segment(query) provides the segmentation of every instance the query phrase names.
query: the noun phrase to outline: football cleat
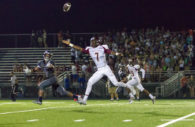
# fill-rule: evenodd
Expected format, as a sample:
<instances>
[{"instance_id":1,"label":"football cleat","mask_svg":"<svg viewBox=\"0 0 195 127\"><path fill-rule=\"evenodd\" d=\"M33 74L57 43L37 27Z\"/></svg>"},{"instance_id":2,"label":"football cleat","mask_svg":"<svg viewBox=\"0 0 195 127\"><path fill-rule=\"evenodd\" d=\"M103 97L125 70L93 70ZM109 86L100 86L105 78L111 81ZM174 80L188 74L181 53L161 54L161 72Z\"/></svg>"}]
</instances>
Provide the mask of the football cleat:
<instances>
[{"instance_id":1,"label":"football cleat","mask_svg":"<svg viewBox=\"0 0 195 127\"><path fill-rule=\"evenodd\" d=\"M132 104L133 103L133 99L130 99L129 102L129 104Z\"/></svg>"},{"instance_id":2,"label":"football cleat","mask_svg":"<svg viewBox=\"0 0 195 127\"><path fill-rule=\"evenodd\" d=\"M79 102L83 101L83 100L80 95L78 95L78 101L77 99L78 104Z\"/></svg>"},{"instance_id":3,"label":"football cleat","mask_svg":"<svg viewBox=\"0 0 195 127\"><path fill-rule=\"evenodd\" d=\"M82 100L83 101L77 102L81 105L86 105L86 102Z\"/></svg>"},{"instance_id":4,"label":"football cleat","mask_svg":"<svg viewBox=\"0 0 195 127\"><path fill-rule=\"evenodd\" d=\"M152 100L153 105L154 104L156 99L155 95Z\"/></svg>"},{"instance_id":5,"label":"football cleat","mask_svg":"<svg viewBox=\"0 0 195 127\"><path fill-rule=\"evenodd\" d=\"M42 102L38 101L33 101L34 104L37 104L42 105Z\"/></svg>"},{"instance_id":6,"label":"football cleat","mask_svg":"<svg viewBox=\"0 0 195 127\"><path fill-rule=\"evenodd\" d=\"M135 97L131 97L129 100L129 104L132 104L134 99L135 99Z\"/></svg>"}]
</instances>

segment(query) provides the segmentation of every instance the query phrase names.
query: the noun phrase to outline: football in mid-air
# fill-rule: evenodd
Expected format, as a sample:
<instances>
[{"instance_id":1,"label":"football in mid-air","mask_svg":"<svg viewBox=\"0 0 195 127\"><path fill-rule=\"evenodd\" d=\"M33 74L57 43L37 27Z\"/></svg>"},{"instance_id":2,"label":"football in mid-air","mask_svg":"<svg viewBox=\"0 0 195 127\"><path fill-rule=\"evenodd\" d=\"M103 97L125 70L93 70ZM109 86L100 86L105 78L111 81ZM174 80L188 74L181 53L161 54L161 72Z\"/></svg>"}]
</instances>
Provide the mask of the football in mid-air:
<instances>
[{"instance_id":1,"label":"football in mid-air","mask_svg":"<svg viewBox=\"0 0 195 127\"><path fill-rule=\"evenodd\" d=\"M65 3L63 6L63 10L64 12L68 12L69 11L71 7L71 3L69 2Z\"/></svg>"}]
</instances>

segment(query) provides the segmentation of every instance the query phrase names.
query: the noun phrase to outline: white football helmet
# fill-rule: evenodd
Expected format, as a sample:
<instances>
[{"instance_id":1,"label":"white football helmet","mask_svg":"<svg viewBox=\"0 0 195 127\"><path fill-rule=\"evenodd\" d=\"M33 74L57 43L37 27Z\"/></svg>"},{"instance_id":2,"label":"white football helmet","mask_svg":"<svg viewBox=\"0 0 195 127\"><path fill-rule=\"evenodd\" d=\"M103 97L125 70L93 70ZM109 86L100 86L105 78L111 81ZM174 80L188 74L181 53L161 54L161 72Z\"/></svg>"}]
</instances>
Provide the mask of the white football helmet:
<instances>
[{"instance_id":1,"label":"white football helmet","mask_svg":"<svg viewBox=\"0 0 195 127\"><path fill-rule=\"evenodd\" d=\"M134 68L138 70L139 68L140 70L140 65L134 65Z\"/></svg>"},{"instance_id":2,"label":"white football helmet","mask_svg":"<svg viewBox=\"0 0 195 127\"><path fill-rule=\"evenodd\" d=\"M46 50L43 55L43 57L46 63L47 62L52 58L50 57L52 56L49 51ZM48 54L50 56L45 56Z\"/></svg>"}]
</instances>

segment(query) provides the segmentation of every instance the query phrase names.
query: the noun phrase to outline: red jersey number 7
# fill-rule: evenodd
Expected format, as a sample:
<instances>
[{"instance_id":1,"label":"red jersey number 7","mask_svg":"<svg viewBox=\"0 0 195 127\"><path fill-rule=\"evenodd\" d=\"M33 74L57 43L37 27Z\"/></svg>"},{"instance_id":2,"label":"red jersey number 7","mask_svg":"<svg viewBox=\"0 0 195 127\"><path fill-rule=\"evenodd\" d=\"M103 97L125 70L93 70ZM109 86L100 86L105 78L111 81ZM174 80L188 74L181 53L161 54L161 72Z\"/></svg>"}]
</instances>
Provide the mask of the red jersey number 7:
<instances>
[{"instance_id":1,"label":"red jersey number 7","mask_svg":"<svg viewBox=\"0 0 195 127\"><path fill-rule=\"evenodd\" d=\"M97 61L99 61L99 55L96 51L95 55L96 53Z\"/></svg>"}]
</instances>

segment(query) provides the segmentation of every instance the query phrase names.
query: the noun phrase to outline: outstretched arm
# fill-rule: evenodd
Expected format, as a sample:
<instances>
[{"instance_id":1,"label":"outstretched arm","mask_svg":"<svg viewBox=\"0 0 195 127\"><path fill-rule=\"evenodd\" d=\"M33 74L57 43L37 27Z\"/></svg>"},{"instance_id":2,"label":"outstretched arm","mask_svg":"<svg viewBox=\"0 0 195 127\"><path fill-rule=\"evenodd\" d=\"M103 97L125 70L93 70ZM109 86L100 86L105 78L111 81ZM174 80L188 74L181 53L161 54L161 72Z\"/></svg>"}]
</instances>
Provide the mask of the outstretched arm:
<instances>
[{"instance_id":1,"label":"outstretched arm","mask_svg":"<svg viewBox=\"0 0 195 127\"><path fill-rule=\"evenodd\" d=\"M73 48L76 48L74 49L81 51L82 53L84 49L78 46L71 43L69 42L71 41L62 40L62 44L63 43Z\"/></svg>"},{"instance_id":2,"label":"outstretched arm","mask_svg":"<svg viewBox=\"0 0 195 127\"><path fill-rule=\"evenodd\" d=\"M115 52L109 49L107 49L104 47L103 47L105 51L105 53L114 55L119 56L123 56L123 54L118 52Z\"/></svg>"},{"instance_id":3,"label":"outstretched arm","mask_svg":"<svg viewBox=\"0 0 195 127\"><path fill-rule=\"evenodd\" d=\"M114 55L119 56L123 56L123 54L118 52L111 51L111 54Z\"/></svg>"}]
</instances>

